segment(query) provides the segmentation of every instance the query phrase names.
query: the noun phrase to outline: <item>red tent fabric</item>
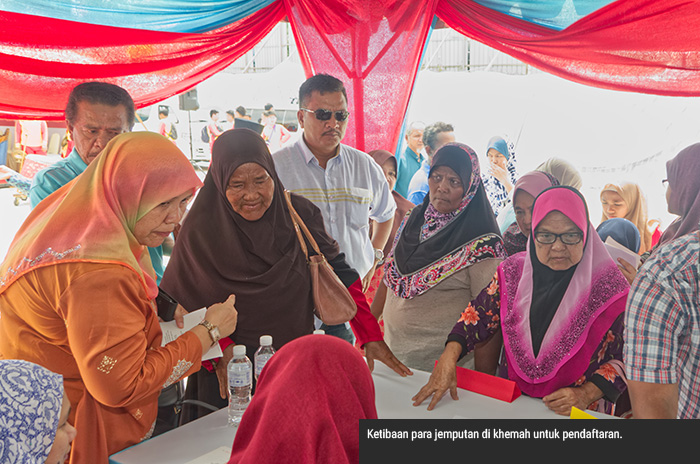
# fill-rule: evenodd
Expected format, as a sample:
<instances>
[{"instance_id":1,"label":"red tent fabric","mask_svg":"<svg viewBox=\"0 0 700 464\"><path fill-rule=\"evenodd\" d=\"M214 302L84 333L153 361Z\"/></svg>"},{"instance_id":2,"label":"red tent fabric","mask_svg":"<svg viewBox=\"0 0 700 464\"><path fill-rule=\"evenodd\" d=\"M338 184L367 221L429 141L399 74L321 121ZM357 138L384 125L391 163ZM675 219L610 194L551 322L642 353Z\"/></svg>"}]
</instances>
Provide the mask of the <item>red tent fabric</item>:
<instances>
[{"instance_id":1,"label":"red tent fabric","mask_svg":"<svg viewBox=\"0 0 700 464\"><path fill-rule=\"evenodd\" d=\"M200 34L176 33L110 27L0 11L0 117L11 119L64 119L64 111L68 95L74 86L85 81L100 80L117 84L128 90L138 107L147 106L184 91L228 66L264 38L285 15L282 2L278 1L242 20L214 31Z\"/></svg>"},{"instance_id":2,"label":"red tent fabric","mask_svg":"<svg viewBox=\"0 0 700 464\"><path fill-rule=\"evenodd\" d=\"M421 3L396 0L391 1L323 0L284 0L307 77L321 72L332 75L344 82L348 96L348 105L351 116L343 143L365 151L380 149L393 150L400 134L401 126L413 86L423 48L438 0L429 0Z\"/></svg>"},{"instance_id":3,"label":"red tent fabric","mask_svg":"<svg viewBox=\"0 0 700 464\"><path fill-rule=\"evenodd\" d=\"M557 31L505 15L468 0L440 0L436 13L448 26L465 35L552 74L587 85L611 89L672 96L700 96L700 2L684 0L619 0L590 14L562 31Z\"/></svg>"}]
</instances>

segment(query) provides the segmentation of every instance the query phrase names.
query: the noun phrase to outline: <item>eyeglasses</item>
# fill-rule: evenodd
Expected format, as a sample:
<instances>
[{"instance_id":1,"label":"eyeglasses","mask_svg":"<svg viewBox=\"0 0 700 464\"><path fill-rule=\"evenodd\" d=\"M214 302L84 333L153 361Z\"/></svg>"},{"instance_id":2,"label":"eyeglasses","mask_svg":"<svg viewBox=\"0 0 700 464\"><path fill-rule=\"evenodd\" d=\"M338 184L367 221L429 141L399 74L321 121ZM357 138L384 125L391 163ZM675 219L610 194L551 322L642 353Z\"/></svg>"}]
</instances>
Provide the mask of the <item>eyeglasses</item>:
<instances>
[{"instance_id":1,"label":"eyeglasses","mask_svg":"<svg viewBox=\"0 0 700 464\"><path fill-rule=\"evenodd\" d=\"M669 180L667 179L663 179L661 182L664 187L668 187L669 184Z\"/></svg>"},{"instance_id":2,"label":"eyeglasses","mask_svg":"<svg viewBox=\"0 0 700 464\"><path fill-rule=\"evenodd\" d=\"M331 110L324 109L310 110L305 108L301 108L301 110L314 114L316 118L321 121L326 121L330 120L331 116L334 115L337 122L341 122L345 121L348 117L350 113L346 110L331 111Z\"/></svg>"},{"instance_id":3,"label":"eyeglasses","mask_svg":"<svg viewBox=\"0 0 700 464\"><path fill-rule=\"evenodd\" d=\"M583 238L583 234L577 232L573 232L560 234L556 234L548 232L535 232L534 237L538 243L549 245L553 244L558 237L564 245L575 245L581 242Z\"/></svg>"}]
</instances>

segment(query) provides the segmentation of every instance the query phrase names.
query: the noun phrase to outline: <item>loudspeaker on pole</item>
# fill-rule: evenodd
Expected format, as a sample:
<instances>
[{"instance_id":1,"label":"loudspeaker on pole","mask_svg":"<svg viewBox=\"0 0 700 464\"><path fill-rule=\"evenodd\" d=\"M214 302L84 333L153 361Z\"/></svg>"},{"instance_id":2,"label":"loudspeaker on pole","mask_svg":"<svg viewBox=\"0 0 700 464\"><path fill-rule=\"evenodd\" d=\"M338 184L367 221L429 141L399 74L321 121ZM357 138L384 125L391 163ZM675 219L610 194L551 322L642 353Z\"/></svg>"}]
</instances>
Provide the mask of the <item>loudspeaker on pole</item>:
<instances>
[{"instance_id":1,"label":"loudspeaker on pole","mask_svg":"<svg viewBox=\"0 0 700 464\"><path fill-rule=\"evenodd\" d=\"M187 111L194 111L199 109L199 104L197 95L197 91L196 87L179 95L179 106L180 110Z\"/></svg>"}]
</instances>

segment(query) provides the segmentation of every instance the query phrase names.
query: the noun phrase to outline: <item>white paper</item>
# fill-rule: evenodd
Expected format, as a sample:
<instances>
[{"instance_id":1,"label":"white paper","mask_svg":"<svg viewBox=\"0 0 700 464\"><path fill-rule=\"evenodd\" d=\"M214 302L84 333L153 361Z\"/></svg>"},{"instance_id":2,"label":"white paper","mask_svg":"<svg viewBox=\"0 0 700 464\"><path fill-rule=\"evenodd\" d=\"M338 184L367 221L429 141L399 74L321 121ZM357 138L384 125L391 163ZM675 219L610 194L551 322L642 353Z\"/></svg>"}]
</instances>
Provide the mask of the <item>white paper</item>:
<instances>
[{"instance_id":1,"label":"white paper","mask_svg":"<svg viewBox=\"0 0 700 464\"><path fill-rule=\"evenodd\" d=\"M178 328L175 321L161 322L160 325L163 335L162 342L162 346L176 339L187 331L198 325L205 318L206 308L203 308L189 313L184 316L184 328L182 329ZM202 361L203 361L224 356L218 342L202 355Z\"/></svg>"},{"instance_id":2,"label":"white paper","mask_svg":"<svg viewBox=\"0 0 700 464\"><path fill-rule=\"evenodd\" d=\"M187 462L186 464L227 464L230 458L231 454L231 448L224 447L220 447L204 455Z\"/></svg>"},{"instance_id":3,"label":"white paper","mask_svg":"<svg viewBox=\"0 0 700 464\"><path fill-rule=\"evenodd\" d=\"M638 269L641 263L641 259L639 255L625 247L618 242L613 239L612 237L608 236L605 242L605 245L609 253L617 265L618 263L617 258L622 258L630 264L636 269Z\"/></svg>"}]
</instances>

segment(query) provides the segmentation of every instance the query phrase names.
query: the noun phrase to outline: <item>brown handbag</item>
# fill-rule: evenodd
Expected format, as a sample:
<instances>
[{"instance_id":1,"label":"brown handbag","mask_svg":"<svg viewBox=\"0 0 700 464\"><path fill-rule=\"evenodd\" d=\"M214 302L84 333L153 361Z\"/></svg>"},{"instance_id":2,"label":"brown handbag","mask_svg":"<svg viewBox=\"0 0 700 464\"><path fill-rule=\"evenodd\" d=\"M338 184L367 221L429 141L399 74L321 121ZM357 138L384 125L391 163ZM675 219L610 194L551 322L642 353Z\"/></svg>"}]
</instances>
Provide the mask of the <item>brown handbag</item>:
<instances>
[{"instance_id":1,"label":"brown handbag","mask_svg":"<svg viewBox=\"0 0 700 464\"><path fill-rule=\"evenodd\" d=\"M333 325L342 324L354 318L357 311L357 306L348 290L335 273L332 267L321 252L316 242L292 204L290 191L285 190L285 197L299 242L309 265L314 306L314 311L317 317L327 325ZM302 231L311 245L316 254L310 256Z\"/></svg>"}]
</instances>

